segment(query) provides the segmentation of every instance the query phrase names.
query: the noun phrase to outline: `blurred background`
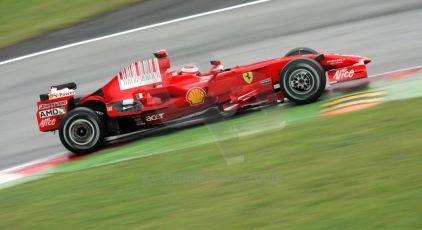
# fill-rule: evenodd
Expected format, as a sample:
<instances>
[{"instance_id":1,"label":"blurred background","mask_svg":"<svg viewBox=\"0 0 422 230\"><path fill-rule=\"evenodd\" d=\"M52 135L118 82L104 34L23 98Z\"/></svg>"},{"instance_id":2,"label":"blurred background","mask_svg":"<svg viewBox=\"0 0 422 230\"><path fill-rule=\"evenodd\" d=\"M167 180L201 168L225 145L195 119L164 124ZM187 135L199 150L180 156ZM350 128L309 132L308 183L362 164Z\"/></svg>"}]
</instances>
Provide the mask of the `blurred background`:
<instances>
[{"instance_id":1,"label":"blurred background","mask_svg":"<svg viewBox=\"0 0 422 230\"><path fill-rule=\"evenodd\" d=\"M50 172L56 176L0 191L0 205L5 214L0 217L0 225L5 229L33 227L32 223L40 228L58 225L64 216L69 222L69 227L168 228L173 225L182 228L202 226L244 229L248 228L297 229L389 228L420 229L421 187L420 175L421 127L420 73L416 71L401 79L373 81L365 90L382 91L384 104L371 109L345 115L320 118L323 103L301 107L286 105L203 127L197 127L155 139L142 140L88 157L84 163L68 163ZM217 58L227 67L245 64L282 56L292 48L306 46L318 51L367 56L373 59L367 70L371 76L422 65L422 0L366 0L344 1L329 0L270 1L222 0L97 0L36 0L24 1L2 0L0 4L0 170L41 158L69 154L62 146L57 135L39 132L35 118L37 95L47 92L51 85L73 81L77 83L79 94L96 90L111 79L123 66L132 61L151 57L152 51L167 48L173 66L196 62L206 71L210 60ZM171 23L160 23L238 5L245 5ZM323 99L329 101L348 93L334 87ZM95 39L135 28L143 28L104 39ZM148 155L155 156L133 161L125 161Z\"/></svg>"}]
</instances>

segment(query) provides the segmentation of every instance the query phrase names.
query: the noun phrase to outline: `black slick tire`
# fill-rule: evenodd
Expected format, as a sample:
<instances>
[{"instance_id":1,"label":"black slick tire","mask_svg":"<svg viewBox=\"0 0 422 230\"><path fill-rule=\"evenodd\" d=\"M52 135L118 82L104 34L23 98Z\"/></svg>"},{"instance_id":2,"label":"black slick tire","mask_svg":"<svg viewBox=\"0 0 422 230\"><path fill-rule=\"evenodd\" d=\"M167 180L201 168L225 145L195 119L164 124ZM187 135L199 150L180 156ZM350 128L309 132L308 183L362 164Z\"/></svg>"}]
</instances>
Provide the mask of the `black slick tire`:
<instances>
[{"instance_id":1,"label":"black slick tire","mask_svg":"<svg viewBox=\"0 0 422 230\"><path fill-rule=\"evenodd\" d=\"M104 139L104 125L100 117L91 109L83 107L79 107L72 110L64 116L62 120L60 125L59 132L60 139L63 145L70 151L77 155L82 155L86 154L91 153L97 150L102 146Z\"/></svg>"},{"instance_id":2,"label":"black slick tire","mask_svg":"<svg viewBox=\"0 0 422 230\"><path fill-rule=\"evenodd\" d=\"M284 95L292 102L299 105L306 104L314 102L319 99L319 98L325 90L326 82L325 72L319 63L314 60L309 58L304 57L302 58L298 58L291 61L280 71L280 87Z\"/></svg>"}]
</instances>

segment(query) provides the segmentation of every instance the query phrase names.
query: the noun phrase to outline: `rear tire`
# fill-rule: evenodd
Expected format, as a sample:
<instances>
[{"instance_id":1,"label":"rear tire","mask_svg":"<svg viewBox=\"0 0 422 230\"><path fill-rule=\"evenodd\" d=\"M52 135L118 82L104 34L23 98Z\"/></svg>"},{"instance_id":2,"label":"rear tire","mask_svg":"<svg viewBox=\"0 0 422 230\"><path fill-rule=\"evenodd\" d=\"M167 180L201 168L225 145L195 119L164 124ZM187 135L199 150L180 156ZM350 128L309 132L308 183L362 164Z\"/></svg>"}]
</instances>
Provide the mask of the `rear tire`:
<instances>
[{"instance_id":1,"label":"rear tire","mask_svg":"<svg viewBox=\"0 0 422 230\"><path fill-rule=\"evenodd\" d=\"M312 59L304 57L292 60L281 70L280 75L280 86L283 93L289 100L299 105L311 103L319 99L325 88L326 84L326 80L325 73L323 69L319 63Z\"/></svg>"},{"instance_id":2,"label":"rear tire","mask_svg":"<svg viewBox=\"0 0 422 230\"><path fill-rule=\"evenodd\" d=\"M82 155L94 152L102 146L104 139L104 126L102 121L100 117L91 109L83 107L80 107L73 110L66 114L62 120L60 125L59 132L60 139L63 145L70 151L78 155Z\"/></svg>"},{"instance_id":3,"label":"rear tire","mask_svg":"<svg viewBox=\"0 0 422 230\"><path fill-rule=\"evenodd\" d=\"M312 54L317 54L319 53L315 50L307 47L298 47L296 48L295 48L289 51L285 56L285 57L301 55Z\"/></svg>"}]
</instances>

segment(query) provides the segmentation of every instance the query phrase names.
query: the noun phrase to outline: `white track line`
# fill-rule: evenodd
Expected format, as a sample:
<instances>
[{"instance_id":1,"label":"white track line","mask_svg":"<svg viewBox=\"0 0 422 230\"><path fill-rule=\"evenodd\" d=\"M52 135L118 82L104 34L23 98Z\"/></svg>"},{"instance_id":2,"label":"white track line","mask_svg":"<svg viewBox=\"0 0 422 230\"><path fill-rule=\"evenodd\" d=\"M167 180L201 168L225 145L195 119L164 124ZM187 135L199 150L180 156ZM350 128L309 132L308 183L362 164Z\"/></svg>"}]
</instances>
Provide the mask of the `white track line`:
<instances>
[{"instance_id":1,"label":"white track line","mask_svg":"<svg viewBox=\"0 0 422 230\"><path fill-rule=\"evenodd\" d=\"M404 68L396 70L391 71L378 74L370 76L369 78L374 78L379 77L385 75L394 73L399 72L410 70L421 68L422 68L422 65L418 65L420 66L416 66Z\"/></svg>"},{"instance_id":2,"label":"white track line","mask_svg":"<svg viewBox=\"0 0 422 230\"><path fill-rule=\"evenodd\" d=\"M17 171L18 170L25 168L41 163L51 160L52 160L61 156L63 156L69 152L61 152L47 157L46 157L36 160L35 160L22 164L9 168L5 169L0 171L0 174L9 174Z\"/></svg>"},{"instance_id":3,"label":"white track line","mask_svg":"<svg viewBox=\"0 0 422 230\"><path fill-rule=\"evenodd\" d=\"M223 12L232 10L263 3L268 2L273 0L258 0L256 1L250 2L233 6L211 11L206 12L188 16L163 22L141 27L133 29L112 34L104 36L82 41L70 44L47 50L34 53L19 57L7 60L0 62L0 65L4 65L10 63L22 60L41 55L61 50L77 46L102 40L124 35L140 31L158 27L170 24L188 20L205 16Z\"/></svg>"},{"instance_id":4,"label":"white track line","mask_svg":"<svg viewBox=\"0 0 422 230\"><path fill-rule=\"evenodd\" d=\"M55 159L65 155L65 154L69 152L62 152L47 157L32 161L22 164L9 168L0 171L0 189L10 187L12 182L31 176L31 174L21 173L17 173L17 171L26 168L51 160Z\"/></svg>"},{"instance_id":5,"label":"white track line","mask_svg":"<svg viewBox=\"0 0 422 230\"><path fill-rule=\"evenodd\" d=\"M0 173L0 187L3 183L4 184L20 179L25 177L25 175L19 174L15 174L11 173L7 174Z\"/></svg>"}]
</instances>

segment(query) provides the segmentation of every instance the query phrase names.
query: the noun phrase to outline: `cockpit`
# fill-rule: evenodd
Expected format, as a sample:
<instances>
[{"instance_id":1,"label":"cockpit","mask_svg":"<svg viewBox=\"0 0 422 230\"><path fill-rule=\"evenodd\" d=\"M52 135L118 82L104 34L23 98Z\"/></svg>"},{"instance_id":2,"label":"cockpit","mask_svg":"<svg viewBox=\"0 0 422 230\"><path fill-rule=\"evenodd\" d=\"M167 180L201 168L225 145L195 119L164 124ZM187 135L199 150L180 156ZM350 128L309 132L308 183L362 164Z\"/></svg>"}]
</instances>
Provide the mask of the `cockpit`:
<instances>
[{"instance_id":1,"label":"cockpit","mask_svg":"<svg viewBox=\"0 0 422 230\"><path fill-rule=\"evenodd\" d=\"M212 60L211 62L210 60L211 68L209 71L205 73L201 73L197 65L191 65L193 64L183 66L180 70L174 70L169 72L173 77L186 76L195 76L199 77L204 76L210 76L215 75L222 72L228 71L231 69L225 69L220 60ZM161 72L167 72L167 71L170 67L170 61L168 56L166 50L163 49L154 53L154 55L158 60Z\"/></svg>"}]
</instances>

